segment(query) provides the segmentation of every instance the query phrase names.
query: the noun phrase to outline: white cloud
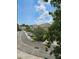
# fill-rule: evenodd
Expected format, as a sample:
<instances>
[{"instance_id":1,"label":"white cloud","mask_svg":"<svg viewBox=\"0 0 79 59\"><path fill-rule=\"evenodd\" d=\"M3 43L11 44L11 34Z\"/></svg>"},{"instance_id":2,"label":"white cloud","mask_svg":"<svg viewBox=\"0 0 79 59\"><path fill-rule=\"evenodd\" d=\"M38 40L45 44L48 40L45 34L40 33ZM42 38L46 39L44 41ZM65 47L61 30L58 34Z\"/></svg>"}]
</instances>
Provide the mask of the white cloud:
<instances>
[{"instance_id":1,"label":"white cloud","mask_svg":"<svg viewBox=\"0 0 79 59\"><path fill-rule=\"evenodd\" d=\"M52 16L48 15L49 14L45 14L40 16L36 19L38 20L35 20L36 24L50 23L50 25L53 21L53 20Z\"/></svg>"},{"instance_id":2,"label":"white cloud","mask_svg":"<svg viewBox=\"0 0 79 59\"><path fill-rule=\"evenodd\" d=\"M52 16L49 15L49 11L46 10L45 4L50 4L50 0L48 0L48 2L47 3L42 0L38 0L38 4L40 5L35 6L37 12L40 12L41 14L37 19L35 22L36 22L36 24L49 23L51 23L53 21L52 18L53 20Z\"/></svg>"},{"instance_id":3,"label":"white cloud","mask_svg":"<svg viewBox=\"0 0 79 59\"><path fill-rule=\"evenodd\" d=\"M43 4L39 4L41 5L35 6L36 7L36 11L41 12L41 13L45 12L46 9L44 5Z\"/></svg>"},{"instance_id":4,"label":"white cloud","mask_svg":"<svg viewBox=\"0 0 79 59\"><path fill-rule=\"evenodd\" d=\"M52 0L48 0L47 4L50 4L50 1Z\"/></svg>"},{"instance_id":5,"label":"white cloud","mask_svg":"<svg viewBox=\"0 0 79 59\"><path fill-rule=\"evenodd\" d=\"M50 18L48 22L48 23L52 24L53 20L52 16L50 16Z\"/></svg>"}]
</instances>

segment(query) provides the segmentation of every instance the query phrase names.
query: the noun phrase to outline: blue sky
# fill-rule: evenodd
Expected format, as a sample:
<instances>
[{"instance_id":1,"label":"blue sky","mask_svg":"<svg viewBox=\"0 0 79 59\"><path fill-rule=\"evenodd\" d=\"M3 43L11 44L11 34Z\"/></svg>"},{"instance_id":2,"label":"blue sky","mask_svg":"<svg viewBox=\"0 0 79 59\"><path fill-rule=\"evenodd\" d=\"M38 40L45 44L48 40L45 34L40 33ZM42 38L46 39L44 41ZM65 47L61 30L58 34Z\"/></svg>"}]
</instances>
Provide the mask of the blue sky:
<instances>
[{"instance_id":1,"label":"blue sky","mask_svg":"<svg viewBox=\"0 0 79 59\"><path fill-rule=\"evenodd\" d=\"M41 24L41 23L46 23L51 20L50 19L52 20L51 16L48 15L48 13L49 11L53 11L54 10L54 7L51 7L51 5L50 4L46 4L41 2L41 0L18 0L18 16L17 17L18 17L18 22L19 24L29 24L29 25L32 25L32 24ZM41 19L43 19L41 20ZM49 18L50 18L50 19Z\"/></svg>"}]
</instances>

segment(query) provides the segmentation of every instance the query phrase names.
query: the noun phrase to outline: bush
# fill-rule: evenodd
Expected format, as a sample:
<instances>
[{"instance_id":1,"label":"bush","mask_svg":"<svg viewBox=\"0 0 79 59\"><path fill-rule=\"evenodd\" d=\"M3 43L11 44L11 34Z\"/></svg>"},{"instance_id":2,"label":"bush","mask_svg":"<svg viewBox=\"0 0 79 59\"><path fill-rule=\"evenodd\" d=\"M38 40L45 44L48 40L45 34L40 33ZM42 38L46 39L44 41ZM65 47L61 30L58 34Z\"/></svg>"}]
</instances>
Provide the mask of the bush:
<instances>
[{"instance_id":1,"label":"bush","mask_svg":"<svg viewBox=\"0 0 79 59\"><path fill-rule=\"evenodd\" d=\"M45 36L46 38L45 33L47 32L43 29L39 27L37 28L36 28L32 31L31 31L34 35L32 38L37 41L45 41Z\"/></svg>"}]
</instances>

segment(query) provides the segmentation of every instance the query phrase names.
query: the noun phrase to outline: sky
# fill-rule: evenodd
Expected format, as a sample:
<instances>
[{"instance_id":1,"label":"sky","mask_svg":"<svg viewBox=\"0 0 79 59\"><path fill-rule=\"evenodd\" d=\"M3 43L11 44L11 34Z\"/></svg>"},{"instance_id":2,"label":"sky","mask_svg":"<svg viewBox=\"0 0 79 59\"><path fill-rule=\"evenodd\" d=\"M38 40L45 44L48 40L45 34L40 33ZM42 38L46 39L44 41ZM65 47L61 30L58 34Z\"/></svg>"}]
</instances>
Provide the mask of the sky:
<instances>
[{"instance_id":1,"label":"sky","mask_svg":"<svg viewBox=\"0 0 79 59\"><path fill-rule=\"evenodd\" d=\"M18 17L17 15L18 20L18 24L26 24L30 25L37 24L50 23L54 20L53 19L51 15L49 15L49 12L51 12L55 10L55 8L54 7L50 5L50 0L46 3L41 0L18 0L18 8L17 6L18 12L17 10L18 13Z\"/></svg>"}]
</instances>

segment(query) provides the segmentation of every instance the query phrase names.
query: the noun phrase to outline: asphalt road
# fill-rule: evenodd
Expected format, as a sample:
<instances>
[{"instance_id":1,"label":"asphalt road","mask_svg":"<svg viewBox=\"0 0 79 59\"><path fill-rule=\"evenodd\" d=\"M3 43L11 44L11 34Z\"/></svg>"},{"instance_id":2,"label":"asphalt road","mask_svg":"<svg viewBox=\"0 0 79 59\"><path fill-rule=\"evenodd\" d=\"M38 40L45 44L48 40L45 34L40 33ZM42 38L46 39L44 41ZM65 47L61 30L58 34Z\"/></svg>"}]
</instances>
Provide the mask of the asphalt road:
<instances>
[{"instance_id":1,"label":"asphalt road","mask_svg":"<svg viewBox=\"0 0 79 59\"><path fill-rule=\"evenodd\" d=\"M44 58L53 59L55 59L55 56L54 55L50 56L48 52L46 52L43 44L41 43L43 42L35 42L31 40L28 38L30 36L26 35L28 33L24 34L26 33L23 31L18 31L17 34L17 49L21 51L25 52L32 55Z\"/></svg>"}]
</instances>

